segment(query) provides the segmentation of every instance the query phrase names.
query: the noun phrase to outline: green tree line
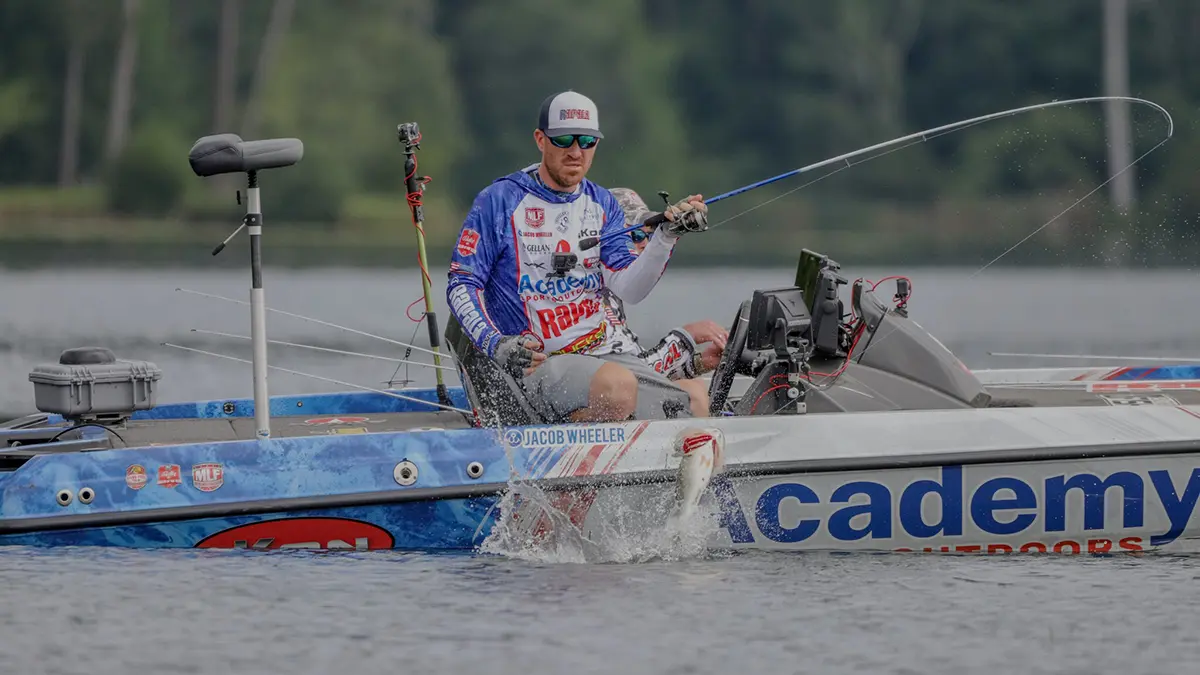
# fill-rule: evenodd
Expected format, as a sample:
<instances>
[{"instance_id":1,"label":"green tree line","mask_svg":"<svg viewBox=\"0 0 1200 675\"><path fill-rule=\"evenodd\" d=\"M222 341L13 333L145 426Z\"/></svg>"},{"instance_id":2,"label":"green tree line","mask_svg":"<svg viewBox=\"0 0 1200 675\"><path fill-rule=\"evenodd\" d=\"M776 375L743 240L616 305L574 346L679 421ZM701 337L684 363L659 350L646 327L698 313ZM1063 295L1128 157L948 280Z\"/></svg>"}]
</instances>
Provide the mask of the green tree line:
<instances>
[{"instance_id":1,"label":"green tree line","mask_svg":"<svg viewBox=\"0 0 1200 675\"><path fill-rule=\"evenodd\" d=\"M1175 114L1175 138L1132 172L1123 197L1119 180L1097 195L1051 246L1118 239L1143 258L1195 246L1200 83L1200 3L1186 0L578 0L6 0L0 4L0 222L23 224L29 212L207 219L232 213L232 182L191 176L184 156L197 136L230 131L246 137L297 136L306 142L305 160L273 177L263 196L270 219L350 229L362 220L403 217L402 157L394 135L397 122L418 121L423 129L420 172L434 176L426 198L431 219L456 220L478 190L495 178L537 160L531 135L539 102L554 90L576 89L598 101L605 135L591 176L604 185L711 195L836 154L956 120L1033 103L1116 92L1152 99ZM766 235L797 221L805 231L864 232L859 244L895 228L971 244L973 227L1008 236L1044 221L1111 175L1114 160L1107 141L1115 137L1104 106L1082 106L1037 113L922 143L828 179L747 215ZM1166 126L1151 111L1129 109L1133 157L1160 141ZM795 181L730 201L725 213L741 212L800 185ZM712 241L750 255L737 235L722 230ZM428 228L435 241L458 222Z\"/></svg>"}]
</instances>

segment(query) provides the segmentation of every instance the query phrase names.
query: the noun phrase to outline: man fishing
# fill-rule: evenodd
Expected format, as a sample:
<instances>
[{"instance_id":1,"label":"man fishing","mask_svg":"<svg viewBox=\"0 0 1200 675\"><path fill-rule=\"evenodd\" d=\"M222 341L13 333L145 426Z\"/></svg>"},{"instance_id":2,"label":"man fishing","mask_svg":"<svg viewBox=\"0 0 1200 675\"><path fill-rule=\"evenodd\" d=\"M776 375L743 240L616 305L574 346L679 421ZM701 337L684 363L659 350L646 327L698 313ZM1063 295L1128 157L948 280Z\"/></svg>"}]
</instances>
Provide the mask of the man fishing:
<instances>
[{"instance_id":1,"label":"man fishing","mask_svg":"<svg viewBox=\"0 0 1200 675\"><path fill-rule=\"evenodd\" d=\"M550 96L542 104L533 138L542 155L541 162L498 179L477 195L452 253L447 293L448 306L476 347L518 379L529 398L557 421L594 422L687 416L691 404L687 392L639 359L637 343L624 339L603 310L602 290L607 289L632 304L647 297L664 271L678 238L685 232L704 229L707 207L699 195L691 195L665 210L666 223L641 254L634 256L625 237L608 236L625 228L625 213L610 192L585 178L601 138L597 108L590 98L569 90ZM581 251L581 239L600 236L600 245Z\"/></svg>"},{"instance_id":2,"label":"man fishing","mask_svg":"<svg viewBox=\"0 0 1200 675\"><path fill-rule=\"evenodd\" d=\"M664 374L690 395L692 413L699 417L708 415L708 385L697 376L716 368L728 339L728 331L709 319L690 323L670 331L653 347L639 351L639 356L657 372ZM654 214L635 190L621 187L610 190L621 206L626 216L626 228L635 224L643 224L642 228L629 231L630 240L628 244L635 255L640 255L648 245L656 228L644 224ZM627 338L637 345L639 339L628 327L622 301L609 289L604 290L606 310L612 323L627 334Z\"/></svg>"}]
</instances>

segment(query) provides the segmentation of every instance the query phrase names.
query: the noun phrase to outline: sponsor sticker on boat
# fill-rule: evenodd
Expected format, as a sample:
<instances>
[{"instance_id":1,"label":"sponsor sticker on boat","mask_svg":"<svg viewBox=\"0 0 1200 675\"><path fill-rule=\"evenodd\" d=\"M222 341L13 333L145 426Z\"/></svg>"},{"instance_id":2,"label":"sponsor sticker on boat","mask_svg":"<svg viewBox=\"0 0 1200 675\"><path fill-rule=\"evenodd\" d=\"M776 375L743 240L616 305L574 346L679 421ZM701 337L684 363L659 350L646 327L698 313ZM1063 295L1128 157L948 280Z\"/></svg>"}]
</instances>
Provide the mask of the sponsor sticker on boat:
<instances>
[{"instance_id":1,"label":"sponsor sticker on boat","mask_svg":"<svg viewBox=\"0 0 1200 675\"><path fill-rule=\"evenodd\" d=\"M156 484L161 487L174 488L181 484L181 467L176 464L158 466Z\"/></svg>"},{"instance_id":2,"label":"sponsor sticker on boat","mask_svg":"<svg viewBox=\"0 0 1200 675\"><path fill-rule=\"evenodd\" d=\"M1108 470L1088 470L1089 465L1051 462L1002 472L984 467L949 465L937 468L894 471L878 478L866 475L795 477L757 481L738 488L724 477L711 483L715 499L720 506L719 524L734 545L751 544L761 547L839 549L860 547L908 552L1011 553L1015 552L1094 553L1137 551L1166 546L1184 536L1200 499L1200 470L1187 460L1147 464L1142 460L1107 464Z\"/></svg>"},{"instance_id":3,"label":"sponsor sticker on boat","mask_svg":"<svg viewBox=\"0 0 1200 675\"><path fill-rule=\"evenodd\" d=\"M1171 396L1164 394L1148 394L1144 395L1130 394L1121 395L1117 394L1103 394L1100 396L1108 405L1115 406L1141 406L1148 405L1176 406L1180 403Z\"/></svg>"},{"instance_id":4,"label":"sponsor sticker on boat","mask_svg":"<svg viewBox=\"0 0 1200 675\"><path fill-rule=\"evenodd\" d=\"M211 492L216 490L223 485L223 468L221 464L217 463L202 463L192 466L192 478L193 486L197 489L204 492Z\"/></svg>"},{"instance_id":5,"label":"sponsor sticker on boat","mask_svg":"<svg viewBox=\"0 0 1200 675\"><path fill-rule=\"evenodd\" d=\"M303 423L310 426L333 425L347 425L367 423L371 421L369 418L358 416L333 416L331 417L323 417L307 419Z\"/></svg>"},{"instance_id":6,"label":"sponsor sticker on boat","mask_svg":"<svg viewBox=\"0 0 1200 675\"><path fill-rule=\"evenodd\" d=\"M134 464L127 468L125 476L125 482L128 488L135 490L140 490L147 484L148 480L146 468L139 464Z\"/></svg>"},{"instance_id":7,"label":"sponsor sticker on boat","mask_svg":"<svg viewBox=\"0 0 1200 675\"><path fill-rule=\"evenodd\" d=\"M583 426L582 427L552 428L509 429L505 434L505 441L509 446L539 447L577 445L596 445L624 443L626 439L626 429L622 426Z\"/></svg>"},{"instance_id":8,"label":"sponsor sticker on boat","mask_svg":"<svg viewBox=\"0 0 1200 675\"><path fill-rule=\"evenodd\" d=\"M196 544L196 548L247 549L256 550L291 549L352 550L388 549L393 547L394 539L387 530L366 522L342 518L314 517L276 519L233 527L208 536Z\"/></svg>"}]
</instances>

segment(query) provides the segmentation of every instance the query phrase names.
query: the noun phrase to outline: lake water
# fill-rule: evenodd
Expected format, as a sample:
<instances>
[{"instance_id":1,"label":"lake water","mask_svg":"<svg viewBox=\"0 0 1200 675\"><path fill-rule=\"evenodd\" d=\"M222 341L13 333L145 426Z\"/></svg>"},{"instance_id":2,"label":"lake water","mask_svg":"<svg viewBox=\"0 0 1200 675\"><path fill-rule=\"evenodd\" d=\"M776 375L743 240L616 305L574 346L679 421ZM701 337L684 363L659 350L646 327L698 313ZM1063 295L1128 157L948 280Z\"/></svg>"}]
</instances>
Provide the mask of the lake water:
<instances>
[{"instance_id":1,"label":"lake water","mask_svg":"<svg viewBox=\"0 0 1200 675\"><path fill-rule=\"evenodd\" d=\"M1199 659L1200 559L1165 555L1091 557L770 554L722 555L635 564L556 564L491 556L358 553L0 549L0 673L312 673L341 672L634 673L1191 673ZM196 329L249 335L247 307L175 291L184 288L246 300L249 274L190 270L0 270L0 411L33 411L29 370L73 345L108 345L122 358L153 360L163 369L160 401L252 395L249 366L162 346L164 341L248 359L249 342L191 332ZM1063 361L992 357L988 351L1200 357L1200 293L1190 271L1036 271L901 269L846 271L871 278L902 272L913 278L912 315L973 368L1057 364ZM413 271L267 270L266 280L268 305L388 337L427 346L424 328L405 318L405 308L420 292ZM649 300L629 309L633 326L651 342L674 325L706 317L726 325L753 288L788 285L790 270L671 270ZM272 364L364 386L383 387L396 368L384 362L272 345ZM272 339L400 358L402 347L271 313L267 325ZM273 395L350 388L289 374L271 373ZM413 369L410 379L428 384L431 375ZM444 307L441 279L435 279L439 307Z\"/></svg>"}]
</instances>

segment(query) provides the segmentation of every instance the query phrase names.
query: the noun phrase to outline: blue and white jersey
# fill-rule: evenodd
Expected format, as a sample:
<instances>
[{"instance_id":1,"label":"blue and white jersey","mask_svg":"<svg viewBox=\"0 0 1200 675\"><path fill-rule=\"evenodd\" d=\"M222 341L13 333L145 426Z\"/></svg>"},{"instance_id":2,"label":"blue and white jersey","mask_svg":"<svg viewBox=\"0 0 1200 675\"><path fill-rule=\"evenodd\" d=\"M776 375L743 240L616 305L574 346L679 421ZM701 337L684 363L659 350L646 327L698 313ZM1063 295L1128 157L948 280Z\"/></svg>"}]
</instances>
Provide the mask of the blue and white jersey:
<instances>
[{"instance_id":1,"label":"blue and white jersey","mask_svg":"<svg viewBox=\"0 0 1200 675\"><path fill-rule=\"evenodd\" d=\"M447 304L475 345L491 357L503 335L527 335L548 355L564 353L597 354L640 351L635 340L621 339L627 333L622 325L614 325L604 307L601 289L607 289L634 305L649 294L666 268L677 239L660 230L640 256L632 254L626 237L614 237L587 251L579 251L579 240L625 229L625 216L616 199L607 190L585 179L574 193L564 195L547 189L532 175L535 166L498 179L478 194L462 228L452 256L448 277ZM562 277L549 277L553 252L574 252L579 258L577 266Z\"/></svg>"}]
</instances>

